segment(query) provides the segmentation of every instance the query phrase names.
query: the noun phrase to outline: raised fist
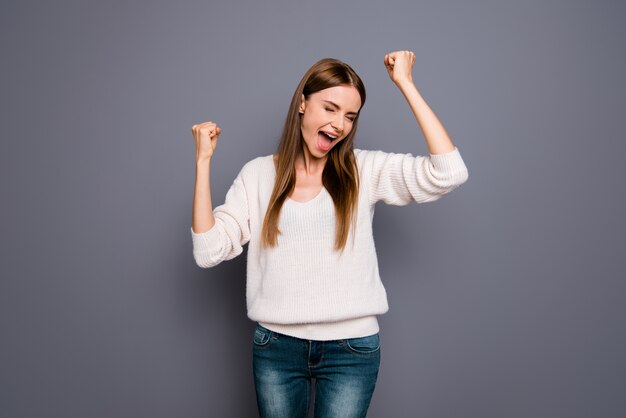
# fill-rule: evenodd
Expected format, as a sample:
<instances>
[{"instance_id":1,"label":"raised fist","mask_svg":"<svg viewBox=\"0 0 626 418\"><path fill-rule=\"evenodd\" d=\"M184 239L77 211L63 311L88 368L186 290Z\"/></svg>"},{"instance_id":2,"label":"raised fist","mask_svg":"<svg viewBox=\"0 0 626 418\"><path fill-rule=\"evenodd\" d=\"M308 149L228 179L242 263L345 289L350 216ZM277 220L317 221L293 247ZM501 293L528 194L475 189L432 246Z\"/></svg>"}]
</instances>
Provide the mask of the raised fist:
<instances>
[{"instance_id":1,"label":"raised fist","mask_svg":"<svg viewBox=\"0 0 626 418\"><path fill-rule=\"evenodd\" d=\"M406 81L412 82L412 67L415 60L415 54L411 51L403 50L401 51L396 51L385 55L384 59L384 63L391 80L396 84Z\"/></svg>"},{"instance_id":2,"label":"raised fist","mask_svg":"<svg viewBox=\"0 0 626 418\"><path fill-rule=\"evenodd\" d=\"M196 160L207 159L211 158L217 146L221 132L221 128L218 127L216 123L210 121L197 124L192 126L192 132L196 145Z\"/></svg>"}]
</instances>

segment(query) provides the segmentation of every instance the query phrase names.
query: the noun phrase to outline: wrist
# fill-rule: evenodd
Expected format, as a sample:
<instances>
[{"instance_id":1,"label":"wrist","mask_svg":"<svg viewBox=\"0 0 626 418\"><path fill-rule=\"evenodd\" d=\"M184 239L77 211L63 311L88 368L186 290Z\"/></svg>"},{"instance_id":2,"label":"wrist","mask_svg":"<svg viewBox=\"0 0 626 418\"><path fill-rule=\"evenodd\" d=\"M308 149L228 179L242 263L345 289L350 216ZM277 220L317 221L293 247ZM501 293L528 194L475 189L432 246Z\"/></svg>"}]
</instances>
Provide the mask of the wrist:
<instances>
[{"instance_id":1,"label":"wrist","mask_svg":"<svg viewBox=\"0 0 626 418\"><path fill-rule=\"evenodd\" d=\"M197 157L196 160L196 164L197 166L201 166L210 165L210 163L211 157Z\"/></svg>"},{"instance_id":2,"label":"wrist","mask_svg":"<svg viewBox=\"0 0 626 418\"><path fill-rule=\"evenodd\" d=\"M416 88L411 78L407 78L398 81L395 83L400 90L404 91L408 89L415 88Z\"/></svg>"}]
</instances>

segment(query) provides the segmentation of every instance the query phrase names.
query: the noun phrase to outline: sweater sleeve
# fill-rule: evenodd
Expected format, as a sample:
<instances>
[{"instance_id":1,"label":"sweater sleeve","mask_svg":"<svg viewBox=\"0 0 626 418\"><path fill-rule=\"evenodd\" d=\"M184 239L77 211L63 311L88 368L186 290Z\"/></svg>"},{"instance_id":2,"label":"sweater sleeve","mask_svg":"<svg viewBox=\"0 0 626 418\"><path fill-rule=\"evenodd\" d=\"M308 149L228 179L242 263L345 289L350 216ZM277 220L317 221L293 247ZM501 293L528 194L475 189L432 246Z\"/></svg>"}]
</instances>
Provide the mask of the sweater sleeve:
<instances>
[{"instance_id":1,"label":"sweater sleeve","mask_svg":"<svg viewBox=\"0 0 626 418\"><path fill-rule=\"evenodd\" d=\"M404 206L413 201L420 203L435 201L467 181L468 177L468 171L457 147L448 153L412 156L412 154L387 153L379 150L358 150L364 173L364 180L368 183L370 196L370 204L374 204L380 200L391 205Z\"/></svg>"},{"instance_id":2,"label":"sweater sleeve","mask_svg":"<svg viewBox=\"0 0 626 418\"><path fill-rule=\"evenodd\" d=\"M195 233L191 227L193 250L193 255L197 265L204 268L214 267L223 261L232 259L243 252L243 247L250 239L249 209L244 177L245 165L232 184L225 197L225 203L213 209L215 223L211 229L202 233Z\"/></svg>"}]
</instances>

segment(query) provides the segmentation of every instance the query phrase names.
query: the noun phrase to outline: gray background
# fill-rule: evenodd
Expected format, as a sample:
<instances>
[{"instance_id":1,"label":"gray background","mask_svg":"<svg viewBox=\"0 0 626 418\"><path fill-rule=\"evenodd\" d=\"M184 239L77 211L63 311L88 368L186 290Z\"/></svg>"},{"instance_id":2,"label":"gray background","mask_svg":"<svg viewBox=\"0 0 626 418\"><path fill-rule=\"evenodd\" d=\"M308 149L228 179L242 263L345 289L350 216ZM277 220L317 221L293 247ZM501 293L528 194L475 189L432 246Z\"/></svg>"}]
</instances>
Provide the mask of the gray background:
<instances>
[{"instance_id":1,"label":"gray background","mask_svg":"<svg viewBox=\"0 0 626 418\"><path fill-rule=\"evenodd\" d=\"M392 309L381 317L382 363L369 417L464 417L533 418L626 416L626 327L624 155L626 4L622 1L392 1L369 6L362 1L139 2L5 1L0 2L1 117L0 412L1 417L243 417L257 416L251 368L252 323L245 314L245 254L211 269L200 269L193 261L190 231L196 154L190 126L215 119L224 130L212 169L213 201L218 205L244 162L275 151L291 95L305 70L321 57L337 57L349 63L363 77L368 93L357 136L358 148L426 154L427 146L407 103L384 70L383 55L398 49L415 50L414 81L460 150L470 172L468 183L436 203L398 207L379 204L374 223L381 273Z\"/></svg>"}]
</instances>

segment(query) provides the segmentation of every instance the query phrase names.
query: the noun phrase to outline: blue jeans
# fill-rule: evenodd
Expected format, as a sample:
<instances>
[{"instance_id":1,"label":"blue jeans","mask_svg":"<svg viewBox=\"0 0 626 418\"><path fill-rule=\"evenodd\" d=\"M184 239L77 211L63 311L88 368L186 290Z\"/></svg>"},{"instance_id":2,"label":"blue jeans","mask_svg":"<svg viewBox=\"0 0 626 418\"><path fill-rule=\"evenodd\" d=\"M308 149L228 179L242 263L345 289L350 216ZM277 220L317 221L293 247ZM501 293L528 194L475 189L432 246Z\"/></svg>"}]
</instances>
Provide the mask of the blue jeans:
<instances>
[{"instance_id":1,"label":"blue jeans","mask_svg":"<svg viewBox=\"0 0 626 418\"><path fill-rule=\"evenodd\" d=\"M253 371L258 407L261 418L306 418L309 406L309 396L312 378L316 378L314 414L316 418L350 418L365 417L367 412L377 379L380 361L380 348L379 333L365 337L327 341L306 340L274 332L257 323L253 341Z\"/></svg>"}]
</instances>

